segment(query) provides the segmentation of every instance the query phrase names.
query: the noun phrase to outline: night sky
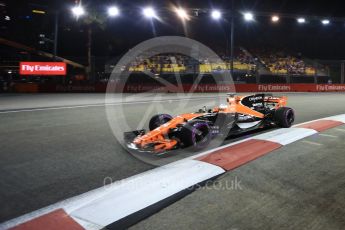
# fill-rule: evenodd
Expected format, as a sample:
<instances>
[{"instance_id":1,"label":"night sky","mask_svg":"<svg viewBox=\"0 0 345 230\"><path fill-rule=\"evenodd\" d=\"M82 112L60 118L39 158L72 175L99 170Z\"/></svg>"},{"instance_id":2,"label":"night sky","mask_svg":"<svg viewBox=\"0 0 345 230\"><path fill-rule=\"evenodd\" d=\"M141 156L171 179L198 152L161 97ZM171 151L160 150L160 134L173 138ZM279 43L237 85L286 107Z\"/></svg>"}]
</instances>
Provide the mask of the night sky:
<instances>
[{"instance_id":1,"label":"night sky","mask_svg":"<svg viewBox=\"0 0 345 230\"><path fill-rule=\"evenodd\" d=\"M103 22L101 26L93 26L93 55L100 57L121 55L135 45L154 36L173 35L187 36L203 43L219 53L226 53L227 41L229 37L229 25L225 21L219 22L212 21L207 13L194 16L187 23L187 34L184 29L181 22L169 9L173 4L193 8L213 8L229 10L231 6L231 1L134 1L106 1L84 0L83 4L87 11L94 11ZM278 24L273 24L268 17L256 17L256 21L251 23L244 22L242 16L235 19L235 45L250 49L259 49L266 48L278 50L285 50L292 53L302 53L305 57L324 59L345 59L345 21L332 22L327 26L321 25L320 21L310 21L304 25L298 25L295 19L281 18ZM77 21L71 14L70 9L74 4L73 0L51 1L38 0L20 1L0 1L7 6L1 6L1 37L26 44L43 50L50 51L49 45L42 46L38 44L39 34L44 33L48 37L53 35L54 15L54 10L59 10L59 46L58 55L66 57L77 57L86 55L86 27L82 18ZM243 11L262 12L281 14L290 14L307 17L313 15L323 17L345 17L345 9L340 1L291 1L235 0L235 8L238 15ZM154 21L155 34L150 22L141 15L141 8L148 5L155 6L162 21ZM106 18L106 8L114 3L122 10L120 18ZM31 9L42 9L46 11L45 15L32 14ZM11 17L10 21L3 20L7 14Z\"/></svg>"}]
</instances>

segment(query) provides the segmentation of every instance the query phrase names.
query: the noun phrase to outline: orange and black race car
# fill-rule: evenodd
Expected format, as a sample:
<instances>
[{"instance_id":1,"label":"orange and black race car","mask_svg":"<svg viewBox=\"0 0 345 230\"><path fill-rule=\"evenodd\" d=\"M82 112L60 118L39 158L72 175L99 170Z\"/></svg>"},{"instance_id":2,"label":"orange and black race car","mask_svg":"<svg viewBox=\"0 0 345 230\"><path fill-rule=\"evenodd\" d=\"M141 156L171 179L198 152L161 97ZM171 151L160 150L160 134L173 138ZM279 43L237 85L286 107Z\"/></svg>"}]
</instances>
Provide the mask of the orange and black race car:
<instances>
[{"instance_id":1,"label":"orange and black race car","mask_svg":"<svg viewBox=\"0 0 345 230\"><path fill-rule=\"evenodd\" d=\"M272 95L258 94L246 96L240 96L228 94L227 100L227 104L221 105L207 111L206 107L194 113L187 113L173 117L167 114L159 114L152 117L149 123L149 127L150 131L141 130L126 132L124 136L127 147L134 150L145 152L151 152L159 155L165 153L170 150L189 147L194 150L199 150L204 148L210 144L211 140L219 136L226 137L261 128L273 126L288 128L293 124L295 118L293 109L286 107L287 101L287 97L273 97Z\"/></svg>"}]
</instances>

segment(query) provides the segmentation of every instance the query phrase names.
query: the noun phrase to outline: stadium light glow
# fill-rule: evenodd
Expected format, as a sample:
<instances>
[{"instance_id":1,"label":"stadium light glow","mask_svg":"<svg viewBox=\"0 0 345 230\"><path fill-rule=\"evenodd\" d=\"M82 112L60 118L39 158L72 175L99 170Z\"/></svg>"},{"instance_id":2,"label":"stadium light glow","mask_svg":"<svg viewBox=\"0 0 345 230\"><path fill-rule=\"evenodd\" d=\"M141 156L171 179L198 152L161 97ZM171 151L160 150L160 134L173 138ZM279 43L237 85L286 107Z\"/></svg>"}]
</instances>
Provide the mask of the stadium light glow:
<instances>
[{"instance_id":1,"label":"stadium light glow","mask_svg":"<svg viewBox=\"0 0 345 230\"><path fill-rule=\"evenodd\" d=\"M156 18L157 16L155 10L151 7L147 7L143 9L143 15L148 18Z\"/></svg>"},{"instance_id":2,"label":"stadium light glow","mask_svg":"<svg viewBox=\"0 0 345 230\"><path fill-rule=\"evenodd\" d=\"M274 14L271 18L271 21L275 23L279 21L280 20L279 16L275 15Z\"/></svg>"},{"instance_id":3,"label":"stadium light glow","mask_svg":"<svg viewBox=\"0 0 345 230\"><path fill-rule=\"evenodd\" d=\"M72 13L77 17L79 17L85 14L85 12L84 8L80 5L76 6L72 8Z\"/></svg>"},{"instance_id":4,"label":"stadium light glow","mask_svg":"<svg viewBox=\"0 0 345 230\"><path fill-rule=\"evenodd\" d=\"M251 12L247 12L243 14L245 22L246 21L253 21L254 20L254 16Z\"/></svg>"},{"instance_id":5,"label":"stadium light glow","mask_svg":"<svg viewBox=\"0 0 345 230\"><path fill-rule=\"evenodd\" d=\"M324 25L327 25L331 22L327 19L325 19L320 22Z\"/></svg>"},{"instance_id":6,"label":"stadium light glow","mask_svg":"<svg viewBox=\"0 0 345 230\"><path fill-rule=\"evenodd\" d=\"M302 24L306 22L305 18L298 18L297 21L299 24Z\"/></svg>"},{"instance_id":7,"label":"stadium light glow","mask_svg":"<svg viewBox=\"0 0 345 230\"><path fill-rule=\"evenodd\" d=\"M182 8L177 8L176 7L175 12L177 15L179 17L184 20L187 19L185 20L189 20L189 17L186 11L187 10L185 10Z\"/></svg>"},{"instance_id":8,"label":"stadium light glow","mask_svg":"<svg viewBox=\"0 0 345 230\"><path fill-rule=\"evenodd\" d=\"M119 15L119 11L118 7L114 6L110 7L108 9L108 14L110 17L114 17Z\"/></svg>"},{"instance_id":9,"label":"stadium light glow","mask_svg":"<svg viewBox=\"0 0 345 230\"><path fill-rule=\"evenodd\" d=\"M218 20L222 17L222 13L218 10L213 10L211 13L211 17L216 20Z\"/></svg>"}]
</instances>

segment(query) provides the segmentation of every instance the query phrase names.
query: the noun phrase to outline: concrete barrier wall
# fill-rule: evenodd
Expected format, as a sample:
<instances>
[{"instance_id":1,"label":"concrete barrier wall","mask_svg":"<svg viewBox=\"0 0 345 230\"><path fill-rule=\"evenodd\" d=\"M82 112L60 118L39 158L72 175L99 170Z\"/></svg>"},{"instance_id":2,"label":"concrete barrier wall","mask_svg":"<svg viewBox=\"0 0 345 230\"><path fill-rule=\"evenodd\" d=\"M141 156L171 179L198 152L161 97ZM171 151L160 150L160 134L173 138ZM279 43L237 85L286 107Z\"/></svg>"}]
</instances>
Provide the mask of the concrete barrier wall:
<instances>
[{"instance_id":1,"label":"concrete barrier wall","mask_svg":"<svg viewBox=\"0 0 345 230\"><path fill-rule=\"evenodd\" d=\"M20 93L38 93L39 91L39 85L34 83L18 83L20 84L15 84L14 87L14 91Z\"/></svg>"}]
</instances>

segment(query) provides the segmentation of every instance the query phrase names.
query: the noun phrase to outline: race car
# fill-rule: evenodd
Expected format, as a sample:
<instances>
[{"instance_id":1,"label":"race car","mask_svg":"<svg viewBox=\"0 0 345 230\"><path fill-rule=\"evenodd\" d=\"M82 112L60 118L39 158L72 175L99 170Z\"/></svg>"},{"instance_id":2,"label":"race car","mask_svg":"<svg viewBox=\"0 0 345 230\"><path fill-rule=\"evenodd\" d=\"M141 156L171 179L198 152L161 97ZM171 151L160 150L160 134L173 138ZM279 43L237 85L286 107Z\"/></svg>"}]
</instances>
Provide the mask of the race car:
<instances>
[{"instance_id":1,"label":"race car","mask_svg":"<svg viewBox=\"0 0 345 230\"><path fill-rule=\"evenodd\" d=\"M158 114L152 117L149 123L149 133L144 129L123 133L127 148L141 152L149 152L159 155L178 148L188 148L194 151L200 150L209 145L212 140L219 136L226 137L239 134L257 129L276 126L284 128L289 128L293 124L295 117L294 109L287 107L287 97L274 97L269 94L257 94L245 96L240 96L233 94L228 94L227 103L208 110L204 107L197 112L183 114L173 117L168 114Z\"/></svg>"}]
</instances>

